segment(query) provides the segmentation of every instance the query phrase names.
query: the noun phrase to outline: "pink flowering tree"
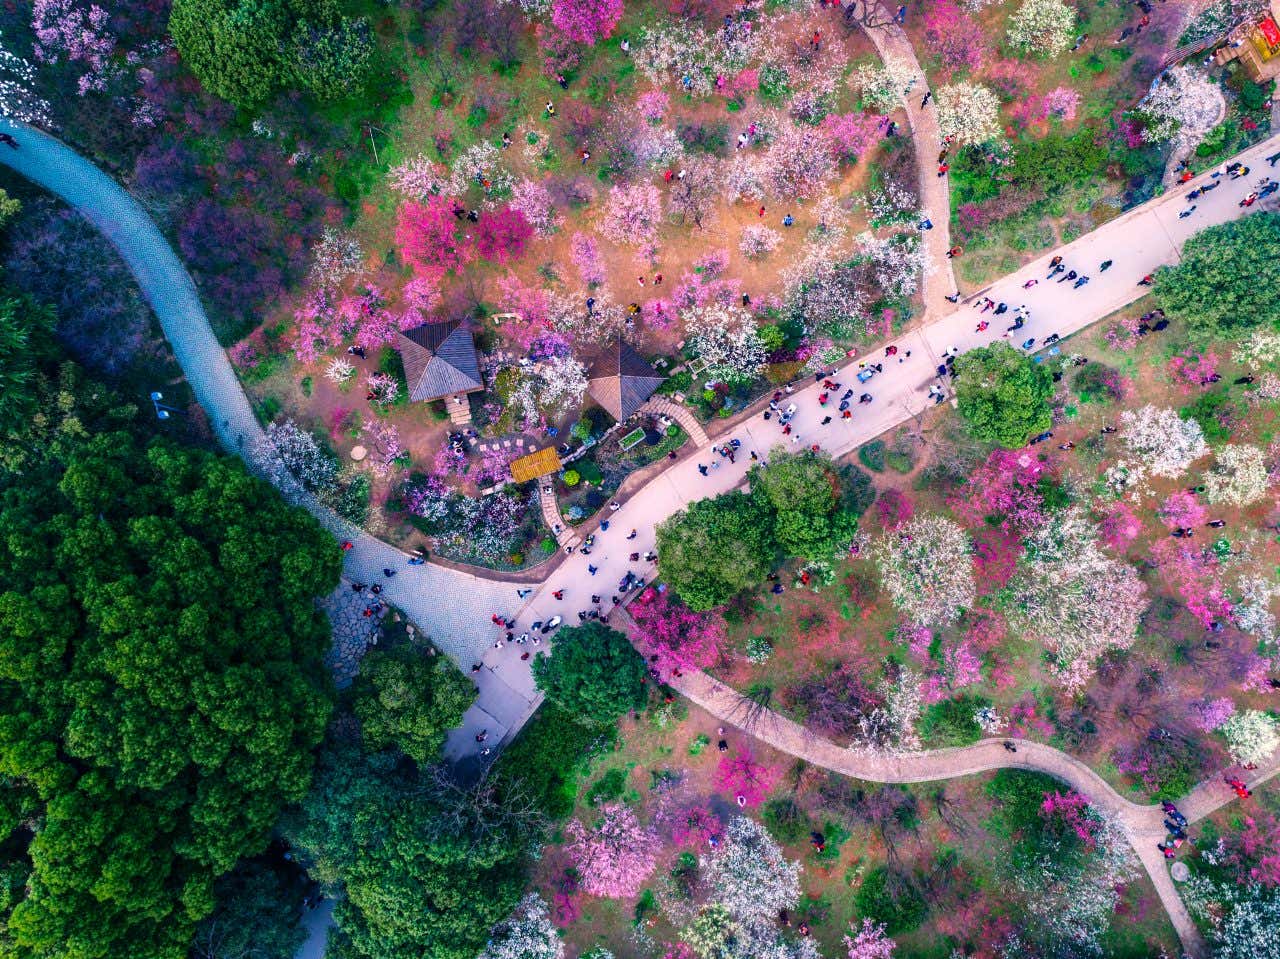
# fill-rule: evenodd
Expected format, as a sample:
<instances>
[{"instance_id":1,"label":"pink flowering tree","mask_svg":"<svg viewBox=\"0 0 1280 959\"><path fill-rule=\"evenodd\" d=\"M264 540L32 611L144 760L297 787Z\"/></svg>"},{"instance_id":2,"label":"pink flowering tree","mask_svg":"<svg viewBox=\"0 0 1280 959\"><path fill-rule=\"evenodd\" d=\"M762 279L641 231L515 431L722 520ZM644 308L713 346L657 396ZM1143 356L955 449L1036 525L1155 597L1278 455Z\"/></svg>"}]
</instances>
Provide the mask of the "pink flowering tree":
<instances>
[{"instance_id":1,"label":"pink flowering tree","mask_svg":"<svg viewBox=\"0 0 1280 959\"><path fill-rule=\"evenodd\" d=\"M821 123L821 127L828 137L830 148L836 160L840 162L852 162L864 156L881 138L881 124L885 118L874 114L859 112L852 112L845 114L828 114Z\"/></svg>"},{"instance_id":2,"label":"pink flowering tree","mask_svg":"<svg viewBox=\"0 0 1280 959\"><path fill-rule=\"evenodd\" d=\"M1072 836L1089 849L1095 848L1103 822L1091 811L1088 798L1073 790L1062 792L1056 791L1044 794L1039 811L1049 831Z\"/></svg>"},{"instance_id":3,"label":"pink flowering tree","mask_svg":"<svg viewBox=\"0 0 1280 959\"><path fill-rule=\"evenodd\" d=\"M911 519L914 514L914 504L906 494L895 488L888 488L877 499L875 503L877 515L882 526L887 530L895 529Z\"/></svg>"},{"instance_id":4,"label":"pink flowering tree","mask_svg":"<svg viewBox=\"0 0 1280 959\"><path fill-rule=\"evenodd\" d=\"M1187 541L1167 539L1155 543L1151 549L1151 559L1157 563L1164 578L1173 585L1189 610L1206 629L1216 620L1230 617L1232 606L1221 579L1221 564L1214 552L1183 544Z\"/></svg>"},{"instance_id":5,"label":"pink flowering tree","mask_svg":"<svg viewBox=\"0 0 1280 959\"><path fill-rule=\"evenodd\" d=\"M519 212L538 235L545 236L552 235L564 221L556 213L553 200L546 186L542 182L525 179L517 182L512 188L510 207Z\"/></svg>"},{"instance_id":6,"label":"pink flowering tree","mask_svg":"<svg viewBox=\"0 0 1280 959\"><path fill-rule=\"evenodd\" d=\"M1195 494L1185 490L1178 490L1167 497L1158 510L1158 514L1167 527L1172 529L1197 527L1206 520L1207 512L1199 499Z\"/></svg>"},{"instance_id":7,"label":"pink flowering tree","mask_svg":"<svg viewBox=\"0 0 1280 959\"><path fill-rule=\"evenodd\" d=\"M593 46L596 40L609 37L623 15L623 0L553 0L551 11L551 23L572 41Z\"/></svg>"},{"instance_id":8,"label":"pink flowering tree","mask_svg":"<svg viewBox=\"0 0 1280 959\"><path fill-rule=\"evenodd\" d=\"M670 108L670 96L664 91L656 88L645 91L636 98L635 105L641 117L647 122L654 125L661 123L665 118Z\"/></svg>"},{"instance_id":9,"label":"pink flowering tree","mask_svg":"<svg viewBox=\"0 0 1280 959\"><path fill-rule=\"evenodd\" d=\"M982 28L952 0L941 0L930 7L924 18L924 31L929 50L938 57L945 70L945 79L949 79L952 72L963 69L976 70L981 67L986 51L986 45Z\"/></svg>"},{"instance_id":10,"label":"pink flowering tree","mask_svg":"<svg viewBox=\"0 0 1280 959\"><path fill-rule=\"evenodd\" d=\"M606 278L604 266L597 243L590 235L580 232L575 232L570 239L570 260L578 271L583 284L589 287L597 287L603 284Z\"/></svg>"},{"instance_id":11,"label":"pink flowering tree","mask_svg":"<svg viewBox=\"0 0 1280 959\"><path fill-rule=\"evenodd\" d=\"M1195 700L1188 705L1188 719L1196 728L1206 732L1212 732L1224 724L1235 713L1235 707L1233 701L1225 696L1220 698Z\"/></svg>"},{"instance_id":12,"label":"pink flowering tree","mask_svg":"<svg viewBox=\"0 0 1280 959\"><path fill-rule=\"evenodd\" d=\"M1185 394L1206 387L1212 383L1217 375L1218 358L1214 352L1210 351L1202 353L1191 350L1171 357L1165 367L1171 381Z\"/></svg>"},{"instance_id":13,"label":"pink flowering tree","mask_svg":"<svg viewBox=\"0 0 1280 959\"><path fill-rule=\"evenodd\" d=\"M745 749L721 759L715 774L715 783L717 788L731 794L740 806L755 807L763 802L779 778L778 770L756 761L749 749Z\"/></svg>"},{"instance_id":14,"label":"pink flowering tree","mask_svg":"<svg viewBox=\"0 0 1280 959\"><path fill-rule=\"evenodd\" d=\"M886 927L884 923L877 923L869 919L864 919L861 928L855 926L851 931L855 932L855 936L845 936L844 941L847 951L847 959L891 959L896 945L893 940L886 935Z\"/></svg>"},{"instance_id":15,"label":"pink flowering tree","mask_svg":"<svg viewBox=\"0 0 1280 959\"><path fill-rule=\"evenodd\" d=\"M610 189L600 230L609 240L626 245L645 245L653 242L662 219L662 206L659 192L653 184L648 183L616 184Z\"/></svg>"},{"instance_id":16,"label":"pink flowering tree","mask_svg":"<svg viewBox=\"0 0 1280 959\"><path fill-rule=\"evenodd\" d=\"M1044 119L1056 118L1068 123L1075 119L1081 99L1080 93L1072 88L1064 86L1059 86L1046 93L1039 101L1040 117Z\"/></svg>"},{"instance_id":17,"label":"pink flowering tree","mask_svg":"<svg viewBox=\"0 0 1280 959\"><path fill-rule=\"evenodd\" d=\"M659 839L652 829L642 826L631 809L620 802L601 806L599 819L590 829L575 818L565 828L568 841L565 847L581 877L582 889L590 895L607 898L631 898L637 895L655 868Z\"/></svg>"},{"instance_id":18,"label":"pink flowering tree","mask_svg":"<svg viewBox=\"0 0 1280 959\"><path fill-rule=\"evenodd\" d=\"M1110 548L1118 552L1124 552L1128 547L1141 533L1142 525L1133 507L1124 501L1115 501L1109 508L1100 521L1100 529L1103 542Z\"/></svg>"},{"instance_id":19,"label":"pink flowering tree","mask_svg":"<svg viewBox=\"0 0 1280 959\"><path fill-rule=\"evenodd\" d=\"M724 827L719 817L704 805L696 804L678 811L672 818L672 839L676 846L702 851L710 847L712 839L718 841L724 834Z\"/></svg>"},{"instance_id":20,"label":"pink flowering tree","mask_svg":"<svg viewBox=\"0 0 1280 959\"><path fill-rule=\"evenodd\" d=\"M964 486L950 504L957 514L973 525L983 525L990 516L1004 531L1024 534L1040 526L1045 518L1039 485L1042 480L1053 477L1048 465L1026 451L996 450L990 454L984 464L972 473Z\"/></svg>"},{"instance_id":21,"label":"pink flowering tree","mask_svg":"<svg viewBox=\"0 0 1280 959\"><path fill-rule=\"evenodd\" d=\"M505 205L498 209L480 214L475 233L475 249L477 254L486 261L504 264L523 256L526 243L533 234L533 228L520 211Z\"/></svg>"},{"instance_id":22,"label":"pink flowering tree","mask_svg":"<svg viewBox=\"0 0 1280 959\"><path fill-rule=\"evenodd\" d=\"M452 201L444 197L431 196L421 202L409 201L400 207L395 235L395 241L402 255L419 273L438 278L450 270L456 270L470 259L470 252L463 243L458 221L452 214Z\"/></svg>"},{"instance_id":23,"label":"pink flowering tree","mask_svg":"<svg viewBox=\"0 0 1280 959\"><path fill-rule=\"evenodd\" d=\"M83 96L87 91L104 91L109 75L110 59L115 51L117 39L108 29L109 13L94 3L82 8L73 0L35 0L32 10L33 50L36 61L53 64L63 61L82 64L86 72L78 79L78 92Z\"/></svg>"},{"instance_id":24,"label":"pink flowering tree","mask_svg":"<svg viewBox=\"0 0 1280 959\"><path fill-rule=\"evenodd\" d=\"M637 627L633 639L639 650L663 679L680 672L701 669L713 664L719 656L724 637L723 622L717 614L693 612L669 594L649 587L627 608Z\"/></svg>"},{"instance_id":25,"label":"pink flowering tree","mask_svg":"<svg viewBox=\"0 0 1280 959\"><path fill-rule=\"evenodd\" d=\"M1242 826L1237 830L1228 831L1223 838L1224 859L1242 871L1246 871L1251 879L1270 889L1280 888L1280 820L1266 810L1259 810L1256 814L1245 817Z\"/></svg>"}]
</instances>

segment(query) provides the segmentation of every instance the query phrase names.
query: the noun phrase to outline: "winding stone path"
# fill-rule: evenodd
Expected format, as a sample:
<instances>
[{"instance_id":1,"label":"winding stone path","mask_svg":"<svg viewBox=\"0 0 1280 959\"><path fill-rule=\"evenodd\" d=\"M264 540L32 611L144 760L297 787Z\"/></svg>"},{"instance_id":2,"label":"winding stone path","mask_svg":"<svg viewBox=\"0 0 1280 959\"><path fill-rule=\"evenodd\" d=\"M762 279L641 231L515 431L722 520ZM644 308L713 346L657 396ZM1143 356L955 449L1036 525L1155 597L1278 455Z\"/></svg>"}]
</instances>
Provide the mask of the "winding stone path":
<instances>
[{"instance_id":1,"label":"winding stone path","mask_svg":"<svg viewBox=\"0 0 1280 959\"><path fill-rule=\"evenodd\" d=\"M487 726L494 741L503 742L529 719L540 698L517 648L492 648L489 615L526 601L515 617L524 622L573 613L551 597L561 588L574 592L568 603L585 605L580 595L594 586L605 594L631 564L626 555L653 548L655 525L691 501L742 485L751 449L765 453L781 440L776 425L756 414L729 430L743 441L742 456L703 477L695 469L696 457L683 458L639 491L614 518L617 528L636 527L639 539L627 542L621 532L602 537L590 561L575 553L530 595L515 586L432 565L407 567L404 553L359 531L296 490L284 491L306 505L334 535L354 543L345 560L350 579L384 583L384 597L402 608L437 645L459 663L483 662L476 678L480 698L450 737L448 753L457 760L476 756L472 731ZM0 149L0 161L64 199L98 227L119 251L136 278L224 447L243 456L262 433L249 403L207 321L190 277L146 212L118 184L54 137L0 118L0 130L18 137L20 150ZM1203 946L1154 844L1163 834L1157 809L1126 801L1082 762L1049 747L1026 741L1011 755L995 741L901 757L869 757L840 747L771 712L748 721L739 694L702 674L683 678L678 688L693 701L776 747L820 765L864 779L904 782L944 779L1007 766L1041 770L1066 781L1120 821L1143 862L1189 955L1202 956ZM1043 277L1046 257L987 288L992 298L1034 303L1035 317L1021 335L1057 332L1066 337L1138 298L1135 280L1162 263L1177 262L1182 243L1199 228L1245 215L1235 204L1252 181L1234 181L1200 201L1195 219L1178 219L1183 193L1204 181L1204 177L1129 212L1059 251L1084 274L1108 254L1124 257L1117 267L1078 292L1054 283L1031 293L1021 289L1024 279ZM826 408L816 403L820 383L795 392L795 431L838 457L925 409L938 355L946 348L965 350L991 341L994 332L970 331L976 315L964 307L897 341L902 357L871 384L877 403L828 428L818 422ZM1206 782L1187 797L1188 819L1201 818L1231 799L1220 784ZM1277 136L1240 154L1243 160L1257 164L1280 140ZM1248 776L1256 784L1280 770L1280 756ZM852 379L852 364L830 376ZM398 573L384 580L383 566Z\"/></svg>"}]
</instances>

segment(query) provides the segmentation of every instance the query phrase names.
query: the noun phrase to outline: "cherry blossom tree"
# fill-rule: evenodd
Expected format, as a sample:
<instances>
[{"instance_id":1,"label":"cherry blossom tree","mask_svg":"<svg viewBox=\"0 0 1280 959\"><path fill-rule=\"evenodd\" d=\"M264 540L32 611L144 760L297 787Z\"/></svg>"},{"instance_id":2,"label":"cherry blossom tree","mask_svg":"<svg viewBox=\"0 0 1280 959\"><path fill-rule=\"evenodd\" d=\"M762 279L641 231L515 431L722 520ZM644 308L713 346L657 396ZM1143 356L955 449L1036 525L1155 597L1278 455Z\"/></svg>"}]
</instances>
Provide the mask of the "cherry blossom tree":
<instances>
[{"instance_id":1,"label":"cherry blossom tree","mask_svg":"<svg viewBox=\"0 0 1280 959\"><path fill-rule=\"evenodd\" d=\"M740 235L739 244L740 252L749 259L759 259L774 251L782 243L782 237L780 233L766 226L757 224L751 224L743 228Z\"/></svg>"},{"instance_id":2,"label":"cherry blossom tree","mask_svg":"<svg viewBox=\"0 0 1280 959\"><path fill-rule=\"evenodd\" d=\"M1122 438L1132 453L1141 458L1151 473L1158 476L1175 478L1186 472L1192 462L1207 454L1209 450L1198 422L1193 419L1183 419L1175 410L1148 405L1136 410L1126 410L1121 413Z\"/></svg>"},{"instance_id":3,"label":"cherry blossom tree","mask_svg":"<svg viewBox=\"0 0 1280 959\"><path fill-rule=\"evenodd\" d=\"M400 207L395 235L395 240L403 257L420 273L438 278L450 270L456 270L470 259L470 251L461 238L459 224L452 212L452 202L445 197L431 196L420 202L408 201Z\"/></svg>"},{"instance_id":4,"label":"cherry blossom tree","mask_svg":"<svg viewBox=\"0 0 1280 959\"><path fill-rule=\"evenodd\" d=\"M1217 451L1215 464L1204 477L1207 498L1210 502L1238 506L1247 506L1265 497L1270 479L1268 473L1265 454L1260 448L1246 444L1227 444Z\"/></svg>"},{"instance_id":5,"label":"cherry blossom tree","mask_svg":"<svg viewBox=\"0 0 1280 959\"><path fill-rule=\"evenodd\" d=\"M1188 705L1188 719L1194 727L1206 732L1211 732L1222 726L1235 712L1235 706L1231 699L1226 697L1220 698L1195 700Z\"/></svg>"},{"instance_id":6,"label":"cherry blossom tree","mask_svg":"<svg viewBox=\"0 0 1280 959\"><path fill-rule=\"evenodd\" d=\"M564 828L568 839L565 848L582 878L582 889L591 895L607 898L631 898L637 895L655 868L659 839L652 829L641 825L630 807L620 803L611 803L600 807L600 817L590 829L575 818Z\"/></svg>"},{"instance_id":7,"label":"cherry blossom tree","mask_svg":"<svg viewBox=\"0 0 1280 959\"><path fill-rule=\"evenodd\" d=\"M752 317L740 308L713 303L685 311L682 315L691 351L702 360L708 377L732 383L750 380L758 374L765 359L765 354L756 324Z\"/></svg>"},{"instance_id":8,"label":"cherry blossom tree","mask_svg":"<svg viewBox=\"0 0 1280 959\"><path fill-rule=\"evenodd\" d=\"M704 877L715 903L723 907L732 918L741 922L756 919L771 919L784 909L794 908L800 893L799 881L800 863L785 858L781 849L764 826L744 816L736 816L728 824L723 842L703 861Z\"/></svg>"},{"instance_id":9,"label":"cherry blossom tree","mask_svg":"<svg viewBox=\"0 0 1280 959\"><path fill-rule=\"evenodd\" d=\"M724 639L723 622L717 614L693 612L669 594L649 587L629 605L628 610L637 627L632 640L651 666L664 679L677 672L701 669L712 665L719 656Z\"/></svg>"},{"instance_id":10,"label":"cherry blossom tree","mask_svg":"<svg viewBox=\"0 0 1280 959\"><path fill-rule=\"evenodd\" d=\"M743 749L733 754L724 756L720 761L715 774L715 787L733 795L740 806L753 807L762 803L778 780L778 771L757 761L749 750Z\"/></svg>"},{"instance_id":11,"label":"cherry blossom tree","mask_svg":"<svg viewBox=\"0 0 1280 959\"><path fill-rule=\"evenodd\" d=\"M549 191L543 183L527 179L519 180L513 187L510 208L519 212L539 236L551 236L564 223L563 218L557 214Z\"/></svg>"},{"instance_id":12,"label":"cherry blossom tree","mask_svg":"<svg viewBox=\"0 0 1280 959\"><path fill-rule=\"evenodd\" d=\"M958 82L941 87L936 93L935 98L939 130L943 137L950 137L957 147L990 143L1001 139L1001 129L999 119L999 100L994 91L983 85L971 82Z\"/></svg>"},{"instance_id":13,"label":"cherry blossom tree","mask_svg":"<svg viewBox=\"0 0 1280 959\"><path fill-rule=\"evenodd\" d=\"M443 165L430 160L421 153L392 167L388 175L388 181L393 189L411 199L421 201L442 191L448 178L448 171Z\"/></svg>"},{"instance_id":14,"label":"cherry blossom tree","mask_svg":"<svg viewBox=\"0 0 1280 959\"><path fill-rule=\"evenodd\" d=\"M985 38L981 27L951 0L940 0L928 9L924 18L924 35L931 52L937 55L948 76L958 69L976 70L981 67L986 51Z\"/></svg>"},{"instance_id":15,"label":"cherry blossom tree","mask_svg":"<svg viewBox=\"0 0 1280 959\"><path fill-rule=\"evenodd\" d=\"M491 932L488 942L479 959L563 959L564 946L554 925L551 921L547 903L536 893L530 893L521 900L511 917L496 925Z\"/></svg>"},{"instance_id":16,"label":"cherry blossom tree","mask_svg":"<svg viewBox=\"0 0 1280 959\"><path fill-rule=\"evenodd\" d=\"M1025 0L1008 22L1008 39L1015 48L1048 57L1060 55L1070 47L1076 24L1075 11L1061 0Z\"/></svg>"},{"instance_id":17,"label":"cherry blossom tree","mask_svg":"<svg viewBox=\"0 0 1280 959\"><path fill-rule=\"evenodd\" d=\"M579 272L583 284L589 287L596 287L605 283L605 272L596 241L590 235L580 232L575 232L570 239L570 259Z\"/></svg>"},{"instance_id":18,"label":"cherry blossom tree","mask_svg":"<svg viewBox=\"0 0 1280 959\"><path fill-rule=\"evenodd\" d=\"M879 540L872 551L883 585L896 605L912 623L929 628L943 626L955 621L963 610L972 605L976 591L974 582L969 537L959 525L941 515L918 515Z\"/></svg>"},{"instance_id":19,"label":"cherry blossom tree","mask_svg":"<svg viewBox=\"0 0 1280 959\"><path fill-rule=\"evenodd\" d=\"M661 223L662 211L660 194L655 186L649 183L616 184L611 188L606 201L604 214L599 229L609 239L619 244L636 246L653 243Z\"/></svg>"},{"instance_id":20,"label":"cherry blossom tree","mask_svg":"<svg viewBox=\"0 0 1280 959\"><path fill-rule=\"evenodd\" d=\"M859 96L863 107L881 113L889 113L902 106L904 90L915 76L915 70L912 64L898 57L888 56L881 65L864 64L854 68L849 75L849 85Z\"/></svg>"},{"instance_id":21,"label":"cherry blossom tree","mask_svg":"<svg viewBox=\"0 0 1280 959\"><path fill-rule=\"evenodd\" d=\"M597 40L609 37L623 14L623 0L551 0L551 22L557 29L576 42L592 46Z\"/></svg>"},{"instance_id":22,"label":"cherry blossom tree","mask_svg":"<svg viewBox=\"0 0 1280 959\"><path fill-rule=\"evenodd\" d=\"M1247 710L1232 715L1218 729L1226 741L1228 750L1235 762L1244 765L1256 765L1269 759L1280 746L1280 722L1261 710Z\"/></svg>"},{"instance_id":23,"label":"cherry blossom tree","mask_svg":"<svg viewBox=\"0 0 1280 959\"><path fill-rule=\"evenodd\" d=\"M864 919L861 928L854 926L855 936L844 936L844 943L847 949L847 959L891 959L896 945L893 940L886 935L886 927L884 923L877 923L870 919Z\"/></svg>"},{"instance_id":24,"label":"cherry blossom tree","mask_svg":"<svg viewBox=\"0 0 1280 959\"><path fill-rule=\"evenodd\" d=\"M1221 90L1201 72L1187 66L1175 66L1164 73L1156 86L1138 106L1137 113L1143 125L1142 136L1147 143L1165 142L1177 137L1185 142L1196 143L1222 116L1225 106Z\"/></svg>"},{"instance_id":25,"label":"cherry blossom tree","mask_svg":"<svg viewBox=\"0 0 1280 959\"><path fill-rule=\"evenodd\" d=\"M108 30L109 12L94 3L82 8L73 0L35 0L32 8L33 54L38 62L53 64L63 61L82 64L86 71L78 79L78 92L82 95L89 91L104 91L109 78L110 60L116 49L116 36Z\"/></svg>"},{"instance_id":26,"label":"cherry blossom tree","mask_svg":"<svg viewBox=\"0 0 1280 959\"><path fill-rule=\"evenodd\" d=\"M885 117L876 114L860 112L853 112L844 114L828 114L822 119L821 128L837 162L853 162L863 157L879 142Z\"/></svg>"},{"instance_id":27,"label":"cherry blossom tree","mask_svg":"<svg viewBox=\"0 0 1280 959\"><path fill-rule=\"evenodd\" d=\"M1045 524L1027 538L1025 557L1017 577L1010 585L1009 618L1013 626L1040 639L1051 653L1051 671L1069 690L1079 689L1087 680L1099 655L1111 648L1122 649L1131 646L1147 601L1146 587L1133 568L1108 556L1098 545L1098 530L1080 507L1074 506L1054 513Z\"/></svg>"},{"instance_id":28,"label":"cherry blossom tree","mask_svg":"<svg viewBox=\"0 0 1280 959\"><path fill-rule=\"evenodd\" d=\"M533 229L522 213L510 206L505 205L495 210L481 213L475 229L475 251L483 260L503 264L523 256L526 242L533 234Z\"/></svg>"}]
</instances>

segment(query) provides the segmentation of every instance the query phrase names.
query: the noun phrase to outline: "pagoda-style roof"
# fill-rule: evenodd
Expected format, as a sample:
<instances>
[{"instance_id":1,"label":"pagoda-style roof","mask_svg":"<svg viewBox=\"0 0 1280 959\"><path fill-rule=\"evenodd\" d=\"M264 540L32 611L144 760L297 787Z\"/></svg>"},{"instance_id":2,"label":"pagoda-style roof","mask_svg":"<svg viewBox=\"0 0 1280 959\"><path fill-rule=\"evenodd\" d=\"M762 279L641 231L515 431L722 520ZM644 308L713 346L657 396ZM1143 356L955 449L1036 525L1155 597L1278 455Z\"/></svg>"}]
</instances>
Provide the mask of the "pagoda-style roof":
<instances>
[{"instance_id":1,"label":"pagoda-style roof","mask_svg":"<svg viewBox=\"0 0 1280 959\"><path fill-rule=\"evenodd\" d=\"M427 324L397 335L396 346L401 354L411 401L425 401L483 389L471 327L465 318Z\"/></svg>"},{"instance_id":2,"label":"pagoda-style roof","mask_svg":"<svg viewBox=\"0 0 1280 959\"><path fill-rule=\"evenodd\" d=\"M665 379L650 366L639 353L617 335L588 360L588 391L590 396L619 422L625 420L635 413Z\"/></svg>"}]
</instances>

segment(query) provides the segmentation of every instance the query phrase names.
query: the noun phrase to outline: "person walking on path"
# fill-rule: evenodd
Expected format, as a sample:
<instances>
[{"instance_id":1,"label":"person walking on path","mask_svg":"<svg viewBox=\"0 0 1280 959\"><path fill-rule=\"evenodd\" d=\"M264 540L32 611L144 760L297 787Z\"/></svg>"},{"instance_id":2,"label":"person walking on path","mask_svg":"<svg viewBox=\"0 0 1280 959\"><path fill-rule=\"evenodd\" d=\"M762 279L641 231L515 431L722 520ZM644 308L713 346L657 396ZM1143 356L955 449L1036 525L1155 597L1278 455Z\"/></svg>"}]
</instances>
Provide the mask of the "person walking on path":
<instances>
[{"instance_id":1,"label":"person walking on path","mask_svg":"<svg viewBox=\"0 0 1280 959\"><path fill-rule=\"evenodd\" d=\"M1185 209L1178 214L1178 219L1185 219L1191 216L1197 208L1195 204Z\"/></svg>"},{"instance_id":2,"label":"person walking on path","mask_svg":"<svg viewBox=\"0 0 1280 959\"><path fill-rule=\"evenodd\" d=\"M1104 272L1110 268L1113 264L1113 260L1109 259L1102 262L1099 268L1100 272Z\"/></svg>"},{"instance_id":3,"label":"person walking on path","mask_svg":"<svg viewBox=\"0 0 1280 959\"><path fill-rule=\"evenodd\" d=\"M19 145L15 138L11 134L5 133L0 133L0 142L14 149L18 149Z\"/></svg>"},{"instance_id":4,"label":"person walking on path","mask_svg":"<svg viewBox=\"0 0 1280 959\"><path fill-rule=\"evenodd\" d=\"M1078 278L1073 285L1073 289L1078 289L1090 281L1090 277L1086 275Z\"/></svg>"},{"instance_id":5,"label":"person walking on path","mask_svg":"<svg viewBox=\"0 0 1280 959\"><path fill-rule=\"evenodd\" d=\"M922 99L920 107L923 110L927 105L932 97L932 90L926 92Z\"/></svg>"},{"instance_id":6,"label":"person walking on path","mask_svg":"<svg viewBox=\"0 0 1280 959\"><path fill-rule=\"evenodd\" d=\"M901 26L905 23L907 12L907 6L904 4L898 7L894 17L894 23Z\"/></svg>"}]
</instances>

